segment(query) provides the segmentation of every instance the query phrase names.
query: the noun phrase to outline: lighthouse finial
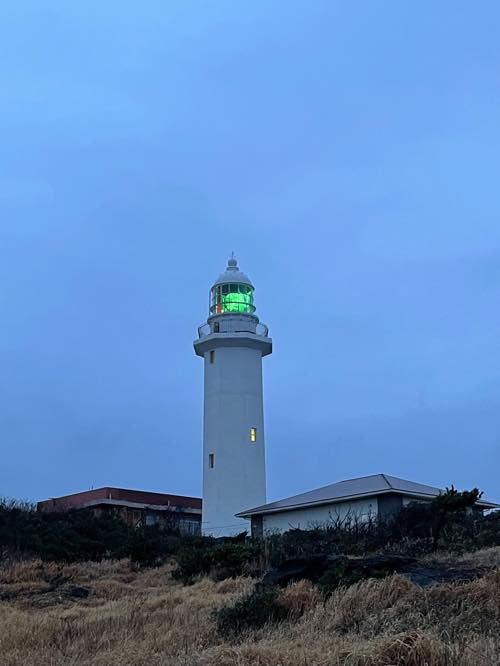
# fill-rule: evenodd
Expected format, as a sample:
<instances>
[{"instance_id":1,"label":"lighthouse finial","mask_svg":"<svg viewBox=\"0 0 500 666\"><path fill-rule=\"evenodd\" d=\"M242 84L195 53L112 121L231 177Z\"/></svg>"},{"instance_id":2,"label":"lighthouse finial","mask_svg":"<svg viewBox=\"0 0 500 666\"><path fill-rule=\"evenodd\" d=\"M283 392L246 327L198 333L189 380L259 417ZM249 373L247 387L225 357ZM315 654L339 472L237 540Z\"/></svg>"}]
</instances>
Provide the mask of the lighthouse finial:
<instances>
[{"instance_id":1,"label":"lighthouse finial","mask_svg":"<svg viewBox=\"0 0 500 666\"><path fill-rule=\"evenodd\" d=\"M234 254L234 251L232 251L231 256L228 261L228 267L235 268L237 267L237 261Z\"/></svg>"}]
</instances>

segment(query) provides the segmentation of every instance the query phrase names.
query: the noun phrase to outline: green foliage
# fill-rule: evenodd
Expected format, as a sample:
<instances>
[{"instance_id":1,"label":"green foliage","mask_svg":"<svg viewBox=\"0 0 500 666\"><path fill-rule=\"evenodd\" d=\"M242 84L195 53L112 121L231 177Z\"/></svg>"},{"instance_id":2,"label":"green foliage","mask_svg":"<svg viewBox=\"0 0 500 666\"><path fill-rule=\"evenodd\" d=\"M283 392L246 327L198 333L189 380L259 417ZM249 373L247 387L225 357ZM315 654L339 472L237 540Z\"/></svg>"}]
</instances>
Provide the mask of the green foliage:
<instances>
[{"instance_id":1,"label":"green foliage","mask_svg":"<svg viewBox=\"0 0 500 666\"><path fill-rule=\"evenodd\" d=\"M7 552L12 555L35 556L45 561L71 562L85 560L99 561L104 558L120 558L129 557L137 564L152 565L169 555L178 547L179 537L157 527L131 528L119 518L109 514L97 515L85 510L53 513L37 513L33 506L4 500L0 504L0 552Z\"/></svg>"},{"instance_id":2,"label":"green foliage","mask_svg":"<svg viewBox=\"0 0 500 666\"><path fill-rule=\"evenodd\" d=\"M193 542L180 548L174 555L177 566L172 575L176 579L181 580L184 584L188 584L192 583L195 577L201 575L208 574L214 563L214 550L212 546L208 544L200 544L196 541Z\"/></svg>"},{"instance_id":3,"label":"green foliage","mask_svg":"<svg viewBox=\"0 0 500 666\"><path fill-rule=\"evenodd\" d=\"M456 523L457 512L465 513L465 509L471 508L483 494L476 488L470 491L458 492L452 484L451 488L446 488L446 492L439 495L431 503L431 508L433 512L432 536L433 540L433 550L437 550L439 545L439 541L448 526L452 521ZM453 518L450 522L450 515Z\"/></svg>"},{"instance_id":4,"label":"green foliage","mask_svg":"<svg viewBox=\"0 0 500 666\"><path fill-rule=\"evenodd\" d=\"M254 568L252 564L259 555L260 551L258 544L249 541L245 543L227 543L215 548L214 555L214 561L215 565L211 576L216 580L222 580L226 578L233 578L247 573L251 573Z\"/></svg>"},{"instance_id":5,"label":"green foliage","mask_svg":"<svg viewBox=\"0 0 500 666\"><path fill-rule=\"evenodd\" d=\"M452 484L451 488L447 487L445 492L440 494L433 500L433 504L441 510L445 512L456 511L471 507L480 499L483 494L479 489L474 488L470 491L457 491Z\"/></svg>"},{"instance_id":6,"label":"green foliage","mask_svg":"<svg viewBox=\"0 0 500 666\"><path fill-rule=\"evenodd\" d=\"M72 512L65 517L55 514L41 518L38 533L38 543L34 542L32 546L43 560L50 561L64 561L69 562L79 560L91 560L98 561L102 559L106 553L107 528L112 526L109 521L96 521L87 513Z\"/></svg>"},{"instance_id":7,"label":"green foliage","mask_svg":"<svg viewBox=\"0 0 500 666\"><path fill-rule=\"evenodd\" d=\"M317 583L318 588L326 595L330 595L335 590L341 586L347 587L367 578L383 578L391 573L391 568L386 565L378 566L366 565L359 561L345 557L341 557L328 567Z\"/></svg>"},{"instance_id":8,"label":"green foliage","mask_svg":"<svg viewBox=\"0 0 500 666\"><path fill-rule=\"evenodd\" d=\"M341 585L347 586L355 583L364 578L363 572L359 569L353 569L349 567L349 562L347 558L341 558L327 569L318 582L319 589L325 594L330 594Z\"/></svg>"},{"instance_id":9,"label":"green foliage","mask_svg":"<svg viewBox=\"0 0 500 666\"><path fill-rule=\"evenodd\" d=\"M161 528L157 525L150 526L141 526L129 530L128 543L126 547L126 556L130 557L131 562L139 566L150 567L160 565L178 549L181 542L181 538L177 532L170 532Z\"/></svg>"},{"instance_id":10,"label":"green foliage","mask_svg":"<svg viewBox=\"0 0 500 666\"><path fill-rule=\"evenodd\" d=\"M415 502L403 508L392 522L391 530L393 542L400 543L405 541L418 539L427 542L429 549L435 550L441 545L450 549L459 550L476 547L474 541L488 521L481 513L472 510L477 501L482 494L477 488L467 491L459 492L452 486L429 502ZM490 533L491 545L495 545L500 542L500 536Z\"/></svg>"},{"instance_id":11,"label":"green foliage","mask_svg":"<svg viewBox=\"0 0 500 666\"><path fill-rule=\"evenodd\" d=\"M470 550L500 545L500 511L496 511L482 518L477 522L475 523L472 537L473 547L468 546Z\"/></svg>"},{"instance_id":12,"label":"green foliage","mask_svg":"<svg viewBox=\"0 0 500 666\"><path fill-rule=\"evenodd\" d=\"M241 539L231 541L227 540L222 542L209 538L199 538L180 548L174 556L178 566L172 575L186 584L192 582L196 576L210 574L213 579L218 580L235 577L251 571L251 563L259 556L260 548L258 544L250 541L241 543Z\"/></svg>"},{"instance_id":13,"label":"green foliage","mask_svg":"<svg viewBox=\"0 0 500 666\"><path fill-rule=\"evenodd\" d=\"M217 629L219 634L223 637L234 637L246 630L258 629L266 624L279 622L285 620L288 615L288 610L277 602L279 592L275 587L256 585L254 591L238 600L231 606L224 607L216 611Z\"/></svg>"},{"instance_id":14,"label":"green foliage","mask_svg":"<svg viewBox=\"0 0 500 666\"><path fill-rule=\"evenodd\" d=\"M258 574L293 558L309 558L319 555L363 555L376 552L396 552L415 557L438 547L458 552L500 544L500 511L484 516L474 506L481 494L477 489L458 493L453 486L433 501L413 503L403 508L398 515L385 522L378 520L360 521L354 516L346 520L333 522L326 527L307 530L294 530L257 540L247 538L245 534L223 539L207 537L182 537L174 530L153 526L132 528L111 514L94 515L91 511L82 510L63 513L37 513L31 504L12 501L0 500L0 554L35 556L47 561L99 560L103 558L129 558L138 566L154 566L173 557L178 565L173 576L185 583L191 583L198 575L208 575L217 580L247 574ZM345 581L346 574L332 569L321 584L327 592Z\"/></svg>"}]
</instances>

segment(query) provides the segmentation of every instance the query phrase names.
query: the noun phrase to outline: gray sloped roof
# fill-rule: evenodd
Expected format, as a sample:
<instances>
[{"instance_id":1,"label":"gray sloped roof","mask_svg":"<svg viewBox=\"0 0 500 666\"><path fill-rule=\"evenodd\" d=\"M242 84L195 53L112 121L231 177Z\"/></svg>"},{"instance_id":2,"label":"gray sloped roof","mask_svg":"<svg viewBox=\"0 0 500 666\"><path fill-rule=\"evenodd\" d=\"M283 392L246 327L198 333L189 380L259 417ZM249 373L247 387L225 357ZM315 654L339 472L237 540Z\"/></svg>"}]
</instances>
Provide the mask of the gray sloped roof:
<instances>
[{"instance_id":1,"label":"gray sloped roof","mask_svg":"<svg viewBox=\"0 0 500 666\"><path fill-rule=\"evenodd\" d=\"M405 494L423 498L431 498L440 494L442 490L435 487L406 480L386 474L373 475L340 481L311 491L243 511L235 515L242 517L246 517L263 513L271 513L319 504L352 500L368 496L389 493ZM484 508L494 508L498 505L481 499L477 504Z\"/></svg>"}]
</instances>

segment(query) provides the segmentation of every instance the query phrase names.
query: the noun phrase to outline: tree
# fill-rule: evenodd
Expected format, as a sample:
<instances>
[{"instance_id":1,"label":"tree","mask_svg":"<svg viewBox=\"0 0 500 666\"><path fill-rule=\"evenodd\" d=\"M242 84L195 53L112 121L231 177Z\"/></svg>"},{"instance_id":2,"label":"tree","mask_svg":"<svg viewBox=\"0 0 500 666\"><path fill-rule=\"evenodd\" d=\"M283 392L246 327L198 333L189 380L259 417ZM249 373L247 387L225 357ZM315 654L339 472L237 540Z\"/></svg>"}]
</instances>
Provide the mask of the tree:
<instances>
[{"instance_id":1,"label":"tree","mask_svg":"<svg viewBox=\"0 0 500 666\"><path fill-rule=\"evenodd\" d=\"M433 525L432 526L433 550L437 550L439 538L446 523L448 516L452 513L473 507L483 494L477 487L469 491L457 491L452 484L451 488L446 487L445 492L438 495L432 502Z\"/></svg>"}]
</instances>

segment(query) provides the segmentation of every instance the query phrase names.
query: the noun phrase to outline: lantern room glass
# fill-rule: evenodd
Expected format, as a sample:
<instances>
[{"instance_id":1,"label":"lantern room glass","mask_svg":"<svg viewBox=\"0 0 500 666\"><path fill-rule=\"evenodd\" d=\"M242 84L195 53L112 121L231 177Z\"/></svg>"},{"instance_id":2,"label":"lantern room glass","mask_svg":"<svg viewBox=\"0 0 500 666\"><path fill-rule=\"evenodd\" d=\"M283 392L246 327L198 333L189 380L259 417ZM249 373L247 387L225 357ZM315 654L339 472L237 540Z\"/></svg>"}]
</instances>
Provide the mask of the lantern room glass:
<instances>
[{"instance_id":1,"label":"lantern room glass","mask_svg":"<svg viewBox=\"0 0 500 666\"><path fill-rule=\"evenodd\" d=\"M213 315L231 312L252 313L256 310L253 304L253 287L247 284L237 283L219 284L211 288L210 313Z\"/></svg>"}]
</instances>

